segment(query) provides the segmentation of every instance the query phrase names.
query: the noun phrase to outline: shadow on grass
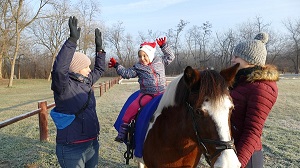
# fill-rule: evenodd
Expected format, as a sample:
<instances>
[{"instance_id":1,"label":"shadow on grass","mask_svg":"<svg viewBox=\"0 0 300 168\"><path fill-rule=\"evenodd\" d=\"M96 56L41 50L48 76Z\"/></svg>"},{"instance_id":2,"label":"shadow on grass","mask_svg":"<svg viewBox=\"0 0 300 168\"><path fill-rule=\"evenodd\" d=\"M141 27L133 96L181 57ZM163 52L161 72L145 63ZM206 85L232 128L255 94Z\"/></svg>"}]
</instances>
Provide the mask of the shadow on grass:
<instances>
[{"instance_id":1,"label":"shadow on grass","mask_svg":"<svg viewBox=\"0 0 300 168\"><path fill-rule=\"evenodd\" d=\"M47 161L46 161L45 165L53 166L57 166L53 160L51 159L55 158L55 148L55 144L47 142L41 142L38 140L25 137L8 135L6 134L0 133L0 145L1 143L0 150L0 163L3 163L8 164L12 167L32 167L29 165L35 165L40 163L44 158L48 158L51 160Z\"/></svg>"},{"instance_id":2,"label":"shadow on grass","mask_svg":"<svg viewBox=\"0 0 300 168\"><path fill-rule=\"evenodd\" d=\"M6 134L0 133L0 168L20 167L31 168L43 168L52 167L57 168L59 167L56 156L55 151L55 143L51 142L40 142L39 140L26 137L8 135ZM131 159L132 164L128 165L124 163L116 162L112 160L104 159L100 154L99 159L99 167L107 168L118 167L127 167L125 168L134 167L138 166L131 166L135 164Z\"/></svg>"}]
</instances>

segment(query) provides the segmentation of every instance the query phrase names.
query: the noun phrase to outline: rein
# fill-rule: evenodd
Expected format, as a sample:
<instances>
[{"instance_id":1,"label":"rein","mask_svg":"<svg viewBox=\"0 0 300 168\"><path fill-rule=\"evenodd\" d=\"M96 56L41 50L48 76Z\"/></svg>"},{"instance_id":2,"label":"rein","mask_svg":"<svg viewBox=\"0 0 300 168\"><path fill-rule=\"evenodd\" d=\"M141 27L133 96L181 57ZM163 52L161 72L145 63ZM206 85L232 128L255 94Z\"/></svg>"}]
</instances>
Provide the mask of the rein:
<instances>
[{"instance_id":1,"label":"rein","mask_svg":"<svg viewBox=\"0 0 300 168\"><path fill-rule=\"evenodd\" d=\"M236 153L235 145L234 147L234 142L233 140L227 141L222 141L207 139L202 139L199 134L198 127L198 126L196 123L196 118L194 114L194 108L187 102L186 101L187 108L188 106L188 111L191 112L192 117L193 121L193 126L197 139L198 145L203 147L205 151L204 152L205 159L210 166L212 166L211 160L212 160L219 154L224 150L229 149L233 149ZM217 145L216 146L216 150L218 150L212 155L209 154L207 149L204 143L213 144Z\"/></svg>"},{"instance_id":2,"label":"rein","mask_svg":"<svg viewBox=\"0 0 300 168\"><path fill-rule=\"evenodd\" d=\"M138 117L144 106L142 106L142 102L141 102L143 97L148 95L152 97L152 100L155 96L152 94L144 94L140 97L139 102L139 106L138 113L135 115L134 120L133 118L128 126L128 130L126 146L126 150L123 155L126 161L126 165L128 165L131 158L132 160L134 155L133 152L135 148L135 138L134 140L135 133L136 121Z\"/></svg>"}]
</instances>

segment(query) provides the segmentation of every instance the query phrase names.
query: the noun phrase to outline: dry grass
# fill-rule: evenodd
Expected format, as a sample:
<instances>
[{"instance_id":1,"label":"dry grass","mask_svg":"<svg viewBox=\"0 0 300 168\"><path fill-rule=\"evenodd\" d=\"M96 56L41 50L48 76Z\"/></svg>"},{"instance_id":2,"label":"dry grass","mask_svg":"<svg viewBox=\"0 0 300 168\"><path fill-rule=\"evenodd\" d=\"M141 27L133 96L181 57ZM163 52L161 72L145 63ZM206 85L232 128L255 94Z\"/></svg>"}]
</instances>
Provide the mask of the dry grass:
<instances>
[{"instance_id":1,"label":"dry grass","mask_svg":"<svg viewBox=\"0 0 300 168\"><path fill-rule=\"evenodd\" d=\"M266 123L263 136L265 163L265 167L298 167L300 164L300 130L299 132L300 108L300 80L285 79L278 82L279 90L279 97ZM50 118L49 123L49 142L39 142L38 116L33 116L29 118L0 129L0 168L9 164L13 167L37 167L41 168L58 167L57 160L55 154L55 127ZM100 138L100 167L136 167L136 162L131 159L130 165L126 165L122 155L125 150L125 145L114 142L113 140L117 133L113 128L113 124L118 114L124 103L131 93L138 89L138 84L129 84L125 85L116 85L107 92L100 98L99 93L96 89L97 111L101 125ZM43 80L14 80L14 88L7 88L7 82L0 81L0 121L7 119L12 117L32 110L37 109L37 101L46 99L49 103L53 103L52 93L50 89L50 82Z\"/></svg>"}]
</instances>

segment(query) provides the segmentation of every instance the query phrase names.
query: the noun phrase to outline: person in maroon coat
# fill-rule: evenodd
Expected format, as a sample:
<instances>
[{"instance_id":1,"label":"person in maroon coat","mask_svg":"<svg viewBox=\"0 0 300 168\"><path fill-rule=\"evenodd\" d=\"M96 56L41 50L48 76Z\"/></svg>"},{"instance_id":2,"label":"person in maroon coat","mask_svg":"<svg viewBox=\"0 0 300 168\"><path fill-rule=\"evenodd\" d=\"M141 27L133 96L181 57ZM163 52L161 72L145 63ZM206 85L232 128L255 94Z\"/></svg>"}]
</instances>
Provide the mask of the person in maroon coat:
<instances>
[{"instance_id":1,"label":"person in maroon coat","mask_svg":"<svg viewBox=\"0 0 300 168\"><path fill-rule=\"evenodd\" d=\"M268 41L268 33L260 33L252 40L240 43L235 48L233 54L232 63L235 64L239 63L239 69L235 77L233 85L230 89L230 93L233 99L234 107L231 118L232 132L237 152L238 158L242 165L242 167L257 168L263 168L262 142L261 138L263 130L264 124L277 98L278 92L276 81L278 81L279 74L275 66L271 65L265 65L267 53L266 46L265 46Z\"/></svg>"}]
</instances>

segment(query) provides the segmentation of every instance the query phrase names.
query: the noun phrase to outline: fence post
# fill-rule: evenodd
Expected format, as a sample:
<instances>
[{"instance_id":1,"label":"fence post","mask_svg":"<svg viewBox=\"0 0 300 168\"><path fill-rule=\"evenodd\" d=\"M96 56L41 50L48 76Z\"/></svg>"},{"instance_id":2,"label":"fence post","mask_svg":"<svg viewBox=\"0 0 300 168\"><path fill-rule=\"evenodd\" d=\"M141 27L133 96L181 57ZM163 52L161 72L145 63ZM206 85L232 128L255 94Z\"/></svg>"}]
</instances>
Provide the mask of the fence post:
<instances>
[{"instance_id":1,"label":"fence post","mask_svg":"<svg viewBox=\"0 0 300 168\"><path fill-rule=\"evenodd\" d=\"M109 81L106 81L106 93L109 89Z\"/></svg>"},{"instance_id":2,"label":"fence post","mask_svg":"<svg viewBox=\"0 0 300 168\"><path fill-rule=\"evenodd\" d=\"M47 105L47 101L39 101L38 104L38 108L40 108L41 109L39 113L39 121L40 137L40 141L48 141L48 120Z\"/></svg>"},{"instance_id":3,"label":"fence post","mask_svg":"<svg viewBox=\"0 0 300 168\"><path fill-rule=\"evenodd\" d=\"M116 85L115 84L115 79L111 79L113 80L110 82L112 82L112 86Z\"/></svg>"},{"instance_id":4,"label":"fence post","mask_svg":"<svg viewBox=\"0 0 300 168\"><path fill-rule=\"evenodd\" d=\"M102 83L99 83L100 93L100 98L102 96L103 92L103 87Z\"/></svg>"},{"instance_id":5,"label":"fence post","mask_svg":"<svg viewBox=\"0 0 300 168\"><path fill-rule=\"evenodd\" d=\"M103 82L103 89L104 91L102 92L106 92L106 82Z\"/></svg>"}]
</instances>

